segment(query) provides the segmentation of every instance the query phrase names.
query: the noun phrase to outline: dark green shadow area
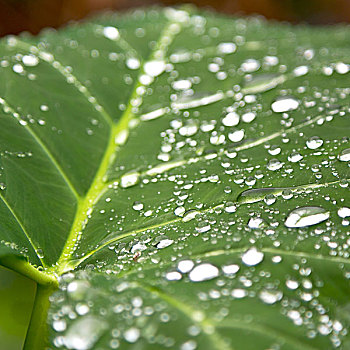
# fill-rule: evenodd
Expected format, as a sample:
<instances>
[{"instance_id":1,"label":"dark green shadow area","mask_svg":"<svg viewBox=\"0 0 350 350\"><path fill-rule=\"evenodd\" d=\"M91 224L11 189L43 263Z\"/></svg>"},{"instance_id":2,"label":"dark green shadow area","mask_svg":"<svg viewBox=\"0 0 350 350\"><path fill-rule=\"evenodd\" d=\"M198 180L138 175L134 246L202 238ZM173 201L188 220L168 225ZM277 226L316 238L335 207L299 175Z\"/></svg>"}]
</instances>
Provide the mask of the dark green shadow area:
<instances>
[{"instance_id":1,"label":"dark green shadow area","mask_svg":"<svg viewBox=\"0 0 350 350\"><path fill-rule=\"evenodd\" d=\"M36 283L29 279L15 272L0 266L0 346L0 350L21 350L23 345L31 315L36 288Z\"/></svg>"}]
</instances>

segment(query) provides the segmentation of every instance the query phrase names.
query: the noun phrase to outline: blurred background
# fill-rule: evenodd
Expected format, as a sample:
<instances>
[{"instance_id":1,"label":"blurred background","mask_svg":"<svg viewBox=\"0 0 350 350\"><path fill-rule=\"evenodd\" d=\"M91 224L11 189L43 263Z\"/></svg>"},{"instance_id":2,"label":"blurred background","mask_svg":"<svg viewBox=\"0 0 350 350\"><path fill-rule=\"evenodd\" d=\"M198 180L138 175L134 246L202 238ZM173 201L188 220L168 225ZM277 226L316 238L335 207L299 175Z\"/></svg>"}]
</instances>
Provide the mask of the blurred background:
<instances>
[{"instance_id":1,"label":"blurred background","mask_svg":"<svg viewBox=\"0 0 350 350\"><path fill-rule=\"evenodd\" d=\"M0 0L0 36L28 31L35 34L45 27L53 27L57 28L72 20L78 20L105 10L125 10L135 7L155 4L162 5L174 5L184 3L192 3L198 6L211 9L228 14L245 15L258 14L267 18L294 23L307 23L317 25L324 25L350 21L350 0L191 0L99 0ZM21 350L30 316L36 287L33 282L15 273L0 267L0 350Z\"/></svg>"},{"instance_id":2,"label":"blurred background","mask_svg":"<svg viewBox=\"0 0 350 350\"><path fill-rule=\"evenodd\" d=\"M0 0L0 36L8 34L16 34L22 31L28 31L35 34L45 27L58 27L71 20L78 20L99 11L108 9L123 10L139 6L144 6L152 4L169 5L184 3L193 3L201 7L212 8L221 12L233 14L259 14L271 19L275 19L295 23L304 22L312 24L330 24L342 22L350 22L350 0L227 0L122 0Z\"/></svg>"}]
</instances>

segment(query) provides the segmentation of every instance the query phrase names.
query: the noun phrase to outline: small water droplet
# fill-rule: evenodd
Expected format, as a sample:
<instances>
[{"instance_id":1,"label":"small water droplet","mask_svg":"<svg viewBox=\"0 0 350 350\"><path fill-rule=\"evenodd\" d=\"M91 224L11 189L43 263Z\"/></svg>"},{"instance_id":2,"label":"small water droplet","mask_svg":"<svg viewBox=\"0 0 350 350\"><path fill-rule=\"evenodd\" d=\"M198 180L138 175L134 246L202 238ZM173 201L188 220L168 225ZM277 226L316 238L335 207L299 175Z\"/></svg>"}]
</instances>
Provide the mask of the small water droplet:
<instances>
[{"instance_id":1,"label":"small water droplet","mask_svg":"<svg viewBox=\"0 0 350 350\"><path fill-rule=\"evenodd\" d=\"M133 205L133 209L137 211L139 211L143 209L144 208L144 204L143 203L139 201L135 201Z\"/></svg>"}]
</instances>

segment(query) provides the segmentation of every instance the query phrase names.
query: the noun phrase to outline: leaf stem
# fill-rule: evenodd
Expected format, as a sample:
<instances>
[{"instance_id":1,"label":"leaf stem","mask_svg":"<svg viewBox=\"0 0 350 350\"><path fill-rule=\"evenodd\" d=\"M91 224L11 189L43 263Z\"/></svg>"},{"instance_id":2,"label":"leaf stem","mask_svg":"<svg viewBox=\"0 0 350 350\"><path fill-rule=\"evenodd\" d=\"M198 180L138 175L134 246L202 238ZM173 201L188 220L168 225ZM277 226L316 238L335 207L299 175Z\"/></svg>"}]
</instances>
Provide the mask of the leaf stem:
<instances>
[{"instance_id":1,"label":"leaf stem","mask_svg":"<svg viewBox=\"0 0 350 350\"><path fill-rule=\"evenodd\" d=\"M50 305L49 297L57 288L53 285L45 285L37 284L37 288L31 317L24 345L22 350L44 350L48 344L48 329L47 316Z\"/></svg>"}]
</instances>

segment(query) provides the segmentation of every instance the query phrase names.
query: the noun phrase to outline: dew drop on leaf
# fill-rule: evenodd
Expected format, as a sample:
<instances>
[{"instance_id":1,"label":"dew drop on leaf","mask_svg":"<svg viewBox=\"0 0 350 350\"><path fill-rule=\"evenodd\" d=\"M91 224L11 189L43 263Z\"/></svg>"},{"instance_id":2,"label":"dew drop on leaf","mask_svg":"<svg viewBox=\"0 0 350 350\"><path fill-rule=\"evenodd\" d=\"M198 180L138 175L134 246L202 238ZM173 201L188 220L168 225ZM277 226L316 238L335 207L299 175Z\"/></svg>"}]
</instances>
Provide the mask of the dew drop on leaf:
<instances>
[{"instance_id":1,"label":"dew drop on leaf","mask_svg":"<svg viewBox=\"0 0 350 350\"><path fill-rule=\"evenodd\" d=\"M295 228L305 227L314 225L322 222L328 219L330 215L330 212L320 207L301 207L291 211L288 215L284 223L286 227Z\"/></svg>"}]
</instances>

